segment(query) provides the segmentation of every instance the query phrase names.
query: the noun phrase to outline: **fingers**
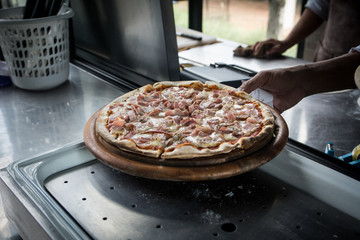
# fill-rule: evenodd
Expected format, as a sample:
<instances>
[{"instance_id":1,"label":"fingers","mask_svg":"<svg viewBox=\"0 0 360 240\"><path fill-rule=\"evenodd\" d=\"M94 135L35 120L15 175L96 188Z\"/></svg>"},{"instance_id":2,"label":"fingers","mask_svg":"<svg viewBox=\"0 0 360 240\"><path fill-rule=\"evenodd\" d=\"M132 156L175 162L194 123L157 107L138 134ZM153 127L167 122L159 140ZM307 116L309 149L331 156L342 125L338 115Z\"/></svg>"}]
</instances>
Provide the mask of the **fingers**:
<instances>
[{"instance_id":1,"label":"fingers","mask_svg":"<svg viewBox=\"0 0 360 240\"><path fill-rule=\"evenodd\" d=\"M281 114L282 113L287 110L296 105L296 103L294 103L290 100L291 101L287 101L284 97L284 99L280 97L281 98L275 97L274 96L273 103L273 108Z\"/></svg>"},{"instance_id":2,"label":"fingers","mask_svg":"<svg viewBox=\"0 0 360 240\"><path fill-rule=\"evenodd\" d=\"M239 89L248 93L250 93L258 88L260 88L266 84L268 78L267 74L263 72L258 72L254 77L249 80L244 82L240 87Z\"/></svg>"},{"instance_id":3,"label":"fingers","mask_svg":"<svg viewBox=\"0 0 360 240\"><path fill-rule=\"evenodd\" d=\"M278 108L277 107L274 103L273 105L273 109L274 109L280 114L284 112Z\"/></svg>"},{"instance_id":4,"label":"fingers","mask_svg":"<svg viewBox=\"0 0 360 240\"><path fill-rule=\"evenodd\" d=\"M263 56L272 57L276 57L281 56L281 55L285 50L282 41L281 41L274 39L268 39L268 40L257 42L252 46L253 49L255 53L260 55Z\"/></svg>"},{"instance_id":5,"label":"fingers","mask_svg":"<svg viewBox=\"0 0 360 240\"><path fill-rule=\"evenodd\" d=\"M249 80L244 82L239 88L240 90L245 92L250 93L258 88L261 88L266 85L266 83L268 78L267 74L262 73L264 72L259 72L256 76ZM288 107L283 105L282 101L279 101L279 99L275 97L274 99L273 97L273 107L276 111L280 113L280 114L287 109L288 109Z\"/></svg>"},{"instance_id":6,"label":"fingers","mask_svg":"<svg viewBox=\"0 0 360 240\"><path fill-rule=\"evenodd\" d=\"M266 45L272 44L272 45L276 44L277 40L273 39L267 39L269 40L261 41L257 42L253 45L254 51L259 51Z\"/></svg>"},{"instance_id":7,"label":"fingers","mask_svg":"<svg viewBox=\"0 0 360 240\"><path fill-rule=\"evenodd\" d=\"M280 45L273 45L272 48L271 48L264 53L269 56L270 55L281 53L282 53L280 47Z\"/></svg>"},{"instance_id":8,"label":"fingers","mask_svg":"<svg viewBox=\"0 0 360 240\"><path fill-rule=\"evenodd\" d=\"M273 100L273 108L278 112L281 114L282 113L289 108L283 104L281 100L279 100L276 96Z\"/></svg>"},{"instance_id":9,"label":"fingers","mask_svg":"<svg viewBox=\"0 0 360 240\"><path fill-rule=\"evenodd\" d=\"M245 93L250 93L256 89L257 89L256 84L256 82L253 82L253 79L250 79L250 80L243 82L241 86L238 88L242 91L247 92Z\"/></svg>"},{"instance_id":10,"label":"fingers","mask_svg":"<svg viewBox=\"0 0 360 240\"><path fill-rule=\"evenodd\" d=\"M276 110L280 113L284 112L286 110L291 108L301 101L302 97L301 93L296 91L297 90L292 90L294 91L284 93L282 94L274 94L273 97L273 105Z\"/></svg>"},{"instance_id":11,"label":"fingers","mask_svg":"<svg viewBox=\"0 0 360 240\"><path fill-rule=\"evenodd\" d=\"M255 52L259 47L259 45L262 43L260 42L256 42L252 47Z\"/></svg>"}]
</instances>

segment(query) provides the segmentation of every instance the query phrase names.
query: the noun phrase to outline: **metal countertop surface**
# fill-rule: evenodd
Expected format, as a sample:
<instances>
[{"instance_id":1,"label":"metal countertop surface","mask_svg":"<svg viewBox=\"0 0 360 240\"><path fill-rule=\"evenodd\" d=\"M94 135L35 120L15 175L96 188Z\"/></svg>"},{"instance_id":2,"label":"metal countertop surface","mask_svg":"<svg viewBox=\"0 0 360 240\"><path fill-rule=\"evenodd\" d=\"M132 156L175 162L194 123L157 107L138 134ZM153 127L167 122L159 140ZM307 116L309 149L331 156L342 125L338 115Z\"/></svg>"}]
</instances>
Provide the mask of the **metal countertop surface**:
<instances>
[{"instance_id":1,"label":"metal countertop surface","mask_svg":"<svg viewBox=\"0 0 360 240\"><path fill-rule=\"evenodd\" d=\"M12 162L37 156L49 151L60 148L66 145L77 142L82 141L83 137L83 130L86 123L93 113L110 101L127 91L117 88L86 72L77 67L72 65L69 80L57 88L45 91L28 91L20 89L12 85L4 88L0 88L0 168L3 168ZM16 233L14 229L9 224L4 213L2 203L0 198L0 239L15 239Z\"/></svg>"},{"instance_id":2,"label":"metal countertop surface","mask_svg":"<svg viewBox=\"0 0 360 240\"><path fill-rule=\"evenodd\" d=\"M356 146L360 144L360 90L356 89L330 93L318 94L305 98L297 105L290 110L286 111L282 114L288 125L289 129L289 137L311 147L323 152L327 143L332 142L334 145L335 156L341 156L351 152Z\"/></svg>"},{"instance_id":3,"label":"metal countertop surface","mask_svg":"<svg viewBox=\"0 0 360 240\"><path fill-rule=\"evenodd\" d=\"M80 69L72 65L69 80L57 88L45 91L30 91L19 89L13 85L5 88L0 88L0 168L4 168L11 162L38 155L53 149L59 148L69 143L81 141L84 126L93 113L116 97L124 93L123 91Z\"/></svg>"}]
</instances>

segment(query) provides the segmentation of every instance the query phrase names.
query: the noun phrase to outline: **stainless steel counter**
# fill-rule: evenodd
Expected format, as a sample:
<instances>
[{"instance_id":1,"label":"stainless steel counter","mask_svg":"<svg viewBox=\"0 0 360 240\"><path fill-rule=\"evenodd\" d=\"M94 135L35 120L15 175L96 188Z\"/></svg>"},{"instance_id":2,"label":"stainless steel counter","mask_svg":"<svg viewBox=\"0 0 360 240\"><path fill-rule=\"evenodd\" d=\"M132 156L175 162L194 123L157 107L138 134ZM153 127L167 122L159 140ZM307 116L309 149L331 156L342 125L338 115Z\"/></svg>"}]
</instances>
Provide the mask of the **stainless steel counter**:
<instances>
[{"instance_id":1,"label":"stainless steel counter","mask_svg":"<svg viewBox=\"0 0 360 240\"><path fill-rule=\"evenodd\" d=\"M339 92L327 93L314 95L304 99L300 103L290 110L286 111L282 114L288 124L290 131L290 138L296 140L323 152L327 143L332 142L334 147L335 155L338 157L351 152L353 148L360 144L360 90L356 89Z\"/></svg>"},{"instance_id":2,"label":"stainless steel counter","mask_svg":"<svg viewBox=\"0 0 360 240\"><path fill-rule=\"evenodd\" d=\"M23 236L29 236L33 239L204 239L324 239L336 238L341 239L360 239L359 228L360 210L358 206L360 199L360 186L358 181L315 162L311 153L303 156L306 151L297 151L296 146L289 142L283 151L274 159L262 167L238 176L210 181L186 182L160 181L131 176L109 167L94 158L82 142L41 156L13 163L5 170L0 170L0 188L2 192L7 214Z\"/></svg>"},{"instance_id":3,"label":"stainless steel counter","mask_svg":"<svg viewBox=\"0 0 360 240\"><path fill-rule=\"evenodd\" d=\"M9 163L24 159L31 158L76 142L82 141L83 137L83 129L87 121L94 112L111 100L128 90L117 88L90 74L85 72L76 66L71 66L71 71L69 80L62 85L54 89L46 91L26 91L12 86L0 88L0 168L6 167ZM0 202L0 239L15 239L16 233L13 228L9 225Z\"/></svg>"},{"instance_id":4,"label":"stainless steel counter","mask_svg":"<svg viewBox=\"0 0 360 240\"><path fill-rule=\"evenodd\" d=\"M91 75L76 67L72 66L69 80L59 87L48 91L28 91L22 90L14 86L0 88L0 142L1 146L0 155L0 168L6 167L11 162L26 158L29 158L60 147L70 143L82 140L82 133L86 122L95 111L115 97L121 95L124 91L115 88L107 83L96 77Z\"/></svg>"}]
</instances>

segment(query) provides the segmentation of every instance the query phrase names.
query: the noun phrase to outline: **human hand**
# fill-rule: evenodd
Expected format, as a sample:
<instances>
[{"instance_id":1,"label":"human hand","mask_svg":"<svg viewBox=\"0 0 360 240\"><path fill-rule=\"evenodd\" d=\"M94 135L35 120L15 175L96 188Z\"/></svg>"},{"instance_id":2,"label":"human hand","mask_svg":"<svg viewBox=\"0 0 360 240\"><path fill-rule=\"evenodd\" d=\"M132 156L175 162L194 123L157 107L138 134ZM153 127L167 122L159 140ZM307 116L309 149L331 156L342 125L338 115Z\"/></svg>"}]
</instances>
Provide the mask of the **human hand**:
<instances>
[{"instance_id":1,"label":"human hand","mask_svg":"<svg viewBox=\"0 0 360 240\"><path fill-rule=\"evenodd\" d=\"M260 88L272 94L273 96L273 105L275 109L281 113L297 104L301 100L305 97L318 93L357 88L354 79L354 73L360 62L360 52L353 52L324 61L295 66L294 67L282 68L271 70L261 71L251 79L244 82L239 89L251 94L255 89Z\"/></svg>"},{"instance_id":2,"label":"human hand","mask_svg":"<svg viewBox=\"0 0 360 240\"><path fill-rule=\"evenodd\" d=\"M266 56L270 58L274 56L278 56L285 52L289 47L287 43L283 41L281 41L274 39L268 39L268 40L256 42L252 47L255 55L261 55Z\"/></svg>"},{"instance_id":3,"label":"human hand","mask_svg":"<svg viewBox=\"0 0 360 240\"><path fill-rule=\"evenodd\" d=\"M281 113L297 104L305 95L303 90L298 84L295 78L291 72L284 69L274 69L276 70L262 71L260 72L250 80L244 82L239 89L248 93L250 93L258 88L260 88L272 94L273 96L273 103L274 109Z\"/></svg>"}]
</instances>

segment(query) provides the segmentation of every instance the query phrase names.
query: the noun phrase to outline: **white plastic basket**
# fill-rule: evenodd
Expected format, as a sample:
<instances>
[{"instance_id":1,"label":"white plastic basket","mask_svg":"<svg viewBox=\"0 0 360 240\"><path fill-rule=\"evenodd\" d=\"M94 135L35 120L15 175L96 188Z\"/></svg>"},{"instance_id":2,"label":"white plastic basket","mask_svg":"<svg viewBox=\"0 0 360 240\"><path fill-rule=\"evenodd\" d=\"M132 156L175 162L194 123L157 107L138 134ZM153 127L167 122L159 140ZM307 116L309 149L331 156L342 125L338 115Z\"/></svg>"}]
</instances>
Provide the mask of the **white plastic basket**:
<instances>
[{"instance_id":1,"label":"white plastic basket","mask_svg":"<svg viewBox=\"0 0 360 240\"><path fill-rule=\"evenodd\" d=\"M69 34L68 19L72 17L74 13L71 8L68 8L59 15L41 18L27 19L22 19L24 8L12 8L0 10L0 42L4 57L7 63L13 84L20 88L31 90L43 90L52 88L61 84L67 80L69 75Z\"/></svg>"}]
</instances>

